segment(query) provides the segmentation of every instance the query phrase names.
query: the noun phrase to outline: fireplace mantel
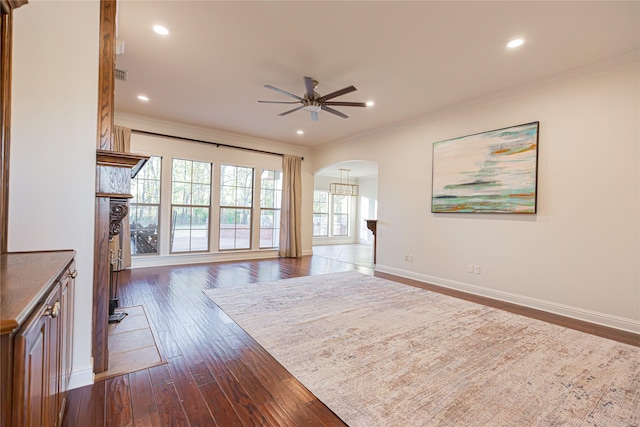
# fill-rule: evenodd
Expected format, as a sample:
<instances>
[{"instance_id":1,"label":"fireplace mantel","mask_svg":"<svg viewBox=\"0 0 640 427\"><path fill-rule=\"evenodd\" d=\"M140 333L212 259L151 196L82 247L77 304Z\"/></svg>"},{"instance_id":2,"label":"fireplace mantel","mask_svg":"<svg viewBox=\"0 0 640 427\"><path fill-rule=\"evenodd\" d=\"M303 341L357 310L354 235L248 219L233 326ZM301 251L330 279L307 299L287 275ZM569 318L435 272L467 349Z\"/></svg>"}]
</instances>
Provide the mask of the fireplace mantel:
<instances>
[{"instance_id":1,"label":"fireplace mantel","mask_svg":"<svg viewBox=\"0 0 640 427\"><path fill-rule=\"evenodd\" d=\"M94 372L99 373L108 369L108 344L109 294L109 265L110 261L109 242L116 235L120 233L122 220L128 213L128 200L132 197L130 193L132 172L137 165L148 160L149 156L130 153L124 153L98 149L96 153L96 191L94 269L93 328L92 352L94 357Z\"/></svg>"}]
</instances>

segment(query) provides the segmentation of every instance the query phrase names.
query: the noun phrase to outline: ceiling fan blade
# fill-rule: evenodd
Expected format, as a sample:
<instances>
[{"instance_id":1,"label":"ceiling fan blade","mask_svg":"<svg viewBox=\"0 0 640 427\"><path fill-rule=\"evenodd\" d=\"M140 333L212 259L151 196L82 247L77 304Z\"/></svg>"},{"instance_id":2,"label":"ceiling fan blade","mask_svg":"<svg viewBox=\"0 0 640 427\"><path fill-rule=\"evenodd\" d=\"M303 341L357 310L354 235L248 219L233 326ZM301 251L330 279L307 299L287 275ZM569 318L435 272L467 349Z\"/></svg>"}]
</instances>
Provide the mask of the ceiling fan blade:
<instances>
[{"instance_id":1,"label":"ceiling fan blade","mask_svg":"<svg viewBox=\"0 0 640 427\"><path fill-rule=\"evenodd\" d=\"M264 85L264 87L275 91L288 96L292 97L301 101L303 101L303 98L283 90L267 84L268 85Z\"/></svg>"},{"instance_id":2,"label":"ceiling fan blade","mask_svg":"<svg viewBox=\"0 0 640 427\"><path fill-rule=\"evenodd\" d=\"M313 98L314 96L314 86L313 79L310 77L304 77L304 81L306 89L306 93L309 98Z\"/></svg>"},{"instance_id":3,"label":"ceiling fan blade","mask_svg":"<svg viewBox=\"0 0 640 427\"><path fill-rule=\"evenodd\" d=\"M323 110L341 117L347 119L345 118L349 118L349 116L341 112L329 107L325 105L321 106L322 110Z\"/></svg>"},{"instance_id":4,"label":"ceiling fan blade","mask_svg":"<svg viewBox=\"0 0 640 427\"><path fill-rule=\"evenodd\" d=\"M318 121L318 113L316 111L312 111L311 113L311 117L313 121Z\"/></svg>"},{"instance_id":5,"label":"ceiling fan blade","mask_svg":"<svg viewBox=\"0 0 640 427\"><path fill-rule=\"evenodd\" d=\"M326 102L325 105L342 106L362 107L367 107L366 103L362 102Z\"/></svg>"},{"instance_id":6,"label":"ceiling fan blade","mask_svg":"<svg viewBox=\"0 0 640 427\"><path fill-rule=\"evenodd\" d=\"M305 106L302 105L293 109L279 114L279 116L283 116L292 113L301 109Z\"/></svg>"},{"instance_id":7,"label":"ceiling fan blade","mask_svg":"<svg viewBox=\"0 0 640 427\"><path fill-rule=\"evenodd\" d=\"M343 95L357 90L353 85L352 86L346 87L340 90L331 93L320 97L319 100L324 101Z\"/></svg>"},{"instance_id":8,"label":"ceiling fan blade","mask_svg":"<svg viewBox=\"0 0 640 427\"><path fill-rule=\"evenodd\" d=\"M258 102L263 103L267 103L284 104L298 104L301 102L299 101L274 101L258 100Z\"/></svg>"}]
</instances>

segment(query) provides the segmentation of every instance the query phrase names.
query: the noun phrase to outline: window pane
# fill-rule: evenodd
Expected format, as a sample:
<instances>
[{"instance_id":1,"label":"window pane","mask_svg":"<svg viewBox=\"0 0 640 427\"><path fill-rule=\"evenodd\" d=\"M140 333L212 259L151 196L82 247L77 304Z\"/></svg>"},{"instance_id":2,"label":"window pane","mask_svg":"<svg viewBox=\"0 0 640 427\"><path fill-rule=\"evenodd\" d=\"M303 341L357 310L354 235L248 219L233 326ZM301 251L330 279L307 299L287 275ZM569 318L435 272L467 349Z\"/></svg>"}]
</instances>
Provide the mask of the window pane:
<instances>
[{"instance_id":1,"label":"window pane","mask_svg":"<svg viewBox=\"0 0 640 427\"><path fill-rule=\"evenodd\" d=\"M314 193L314 213L328 213L328 191L318 191L317 189Z\"/></svg>"},{"instance_id":2,"label":"window pane","mask_svg":"<svg viewBox=\"0 0 640 427\"><path fill-rule=\"evenodd\" d=\"M177 182L190 182L192 173L192 161L176 159L173 159L172 174L172 181Z\"/></svg>"},{"instance_id":3,"label":"window pane","mask_svg":"<svg viewBox=\"0 0 640 427\"><path fill-rule=\"evenodd\" d=\"M155 156L151 156L150 158L139 172L137 176L142 179L155 180L159 181L161 178L161 157Z\"/></svg>"},{"instance_id":4,"label":"window pane","mask_svg":"<svg viewBox=\"0 0 640 427\"><path fill-rule=\"evenodd\" d=\"M192 208L191 238L191 251L204 251L208 250L208 246L209 236L208 232L209 226L209 208Z\"/></svg>"},{"instance_id":5,"label":"window pane","mask_svg":"<svg viewBox=\"0 0 640 427\"><path fill-rule=\"evenodd\" d=\"M233 249L235 246L235 209L231 208L220 208L220 232L219 249Z\"/></svg>"},{"instance_id":6,"label":"window pane","mask_svg":"<svg viewBox=\"0 0 640 427\"><path fill-rule=\"evenodd\" d=\"M159 210L157 206L133 206L131 210L130 223L131 250L133 254L158 254L158 214Z\"/></svg>"},{"instance_id":7,"label":"window pane","mask_svg":"<svg viewBox=\"0 0 640 427\"><path fill-rule=\"evenodd\" d=\"M235 199L236 201L236 187L231 187L225 186L221 188L221 195L220 206L235 206L236 204Z\"/></svg>"},{"instance_id":8,"label":"window pane","mask_svg":"<svg viewBox=\"0 0 640 427\"><path fill-rule=\"evenodd\" d=\"M172 204L181 205L189 205L191 202L191 184L187 183L174 182L172 189Z\"/></svg>"},{"instance_id":9,"label":"window pane","mask_svg":"<svg viewBox=\"0 0 640 427\"><path fill-rule=\"evenodd\" d=\"M173 207L172 211L171 238L171 252L186 252L190 250L190 238L191 216L191 208L187 207Z\"/></svg>"},{"instance_id":10,"label":"window pane","mask_svg":"<svg viewBox=\"0 0 640 427\"><path fill-rule=\"evenodd\" d=\"M235 187L236 175L236 169L234 166L222 165L221 168L221 185L225 186L230 185L234 185Z\"/></svg>"},{"instance_id":11,"label":"window pane","mask_svg":"<svg viewBox=\"0 0 640 427\"><path fill-rule=\"evenodd\" d=\"M281 171L263 170L261 176L261 181L260 204L261 208L260 217L260 231L259 248L276 248L279 244L280 219L282 176Z\"/></svg>"},{"instance_id":12,"label":"window pane","mask_svg":"<svg viewBox=\"0 0 640 427\"><path fill-rule=\"evenodd\" d=\"M137 203L154 204L159 204L160 200L160 181L140 179L137 186L138 190L137 200L136 201Z\"/></svg>"},{"instance_id":13,"label":"window pane","mask_svg":"<svg viewBox=\"0 0 640 427\"><path fill-rule=\"evenodd\" d=\"M202 184L208 184L207 185L211 183L211 164L203 162L194 162L193 167L193 171L192 182Z\"/></svg>"},{"instance_id":14,"label":"window pane","mask_svg":"<svg viewBox=\"0 0 640 427\"><path fill-rule=\"evenodd\" d=\"M236 206L248 207L252 206L252 189L250 188L239 187L237 189Z\"/></svg>"},{"instance_id":15,"label":"window pane","mask_svg":"<svg viewBox=\"0 0 640 427\"><path fill-rule=\"evenodd\" d=\"M220 234L219 249L250 249L251 225L251 209L229 208L220 208Z\"/></svg>"},{"instance_id":16,"label":"window pane","mask_svg":"<svg viewBox=\"0 0 640 427\"><path fill-rule=\"evenodd\" d=\"M328 214L314 214L313 227L313 236L328 236Z\"/></svg>"},{"instance_id":17,"label":"window pane","mask_svg":"<svg viewBox=\"0 0 640 427\"><path fill-rule=\"evenodd\" d=\"M205 251L209 250L209 222L211 195L211 163L186 160L174 159L172 174L172 195L171 252Z\"/></svg>"},{"instance_id":18,"label":"window pane","mask_svg":"<svg viewBox=\"0 0 640 427\"><path fill-rule=\"evenodd\" d=\"M336 214L335 216L334 214L333 233L334 236L348 236L348 215Z\"/></svg>"},{"instance_id":19,"label":"window pane","mask_svg":"<svg viewBox=\"0 0 640 427\"><path fill-rule=\"evenodd\" d=\"M279 243L280 221L280 210L262 210L260 221L261 225L260 234L260 248L271 248L278 247Z\"/></svg>"},{"instance_id":20,"label":"window pane","mask_svg":"<svg viewBox=\"0 0 640 427\"><path fill-rule=\"evenodd\" d=\"M130 201L129 207L130 237L131 251L132 255L145 254L158 254L158 235L159 213L160 195L161 157L155 156L151 156L135 177L131 181L131 193L134 197Z\"/></svg>"},{"instance_id":21,"label":"window pane","mask_svg":"<svg viewBox=\"0 0 640 427\"><path fill-rule=\"evenodd\" d=\"M204 184L193 184L192 189L193 193L192 194L192 200L191 204L193 205L208 206L210 203L210 185Z\"/></svg>"}]
</instances>

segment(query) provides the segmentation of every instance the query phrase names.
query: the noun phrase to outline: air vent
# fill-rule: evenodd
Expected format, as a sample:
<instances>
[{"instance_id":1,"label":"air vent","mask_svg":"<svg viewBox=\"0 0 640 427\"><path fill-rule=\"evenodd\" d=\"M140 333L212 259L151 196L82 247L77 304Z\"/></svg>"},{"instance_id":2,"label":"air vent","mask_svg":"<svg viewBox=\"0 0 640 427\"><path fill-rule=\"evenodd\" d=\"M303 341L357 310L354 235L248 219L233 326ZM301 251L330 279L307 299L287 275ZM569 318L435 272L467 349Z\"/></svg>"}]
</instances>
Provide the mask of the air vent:
<instances>
[{"instance_id":1,"label":"air vent","mask_svg":"<svg viewBox=\"0 0 640 427\"><path fill-rule=\"evenodd\" d=\"M118 69L116 67L114 74L115 79L117 80L126 81L127 77L127 71Z\"/></svg>"}]
</instances>

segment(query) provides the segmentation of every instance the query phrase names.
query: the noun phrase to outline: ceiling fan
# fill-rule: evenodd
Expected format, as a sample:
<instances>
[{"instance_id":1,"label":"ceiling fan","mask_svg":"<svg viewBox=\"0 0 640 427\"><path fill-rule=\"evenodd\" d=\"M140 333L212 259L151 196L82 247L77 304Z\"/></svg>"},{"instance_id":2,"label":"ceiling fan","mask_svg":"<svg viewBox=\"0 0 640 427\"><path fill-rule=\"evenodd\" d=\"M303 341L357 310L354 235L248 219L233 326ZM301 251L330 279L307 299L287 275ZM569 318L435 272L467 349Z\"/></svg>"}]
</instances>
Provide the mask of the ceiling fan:
<instances>
[{"instance_id":1,"label":"ceiling fan","mask_svg":"<svg viewBox=\"0 0 640 427\"><path fill-rule=\"evenodd\" d=\"M326 95L322 96L315 91L318 85L318 81L310 77L304 77L306 93L301 97L267 84L264 87L275 91L296 99L298 101L268 101L258 100L258 102L265 103L290 104L302 104L297 107L279 114L280 117L294 112L303 109L311 113L312 120L318 121L318 111L323 110L346 119L350 116L330 107L334 106L366 107L368 105L363 102L349 102L329 101L332 99L345 94L355 91L357 89L352 85Z\"/></svg>"}]
</instances>

